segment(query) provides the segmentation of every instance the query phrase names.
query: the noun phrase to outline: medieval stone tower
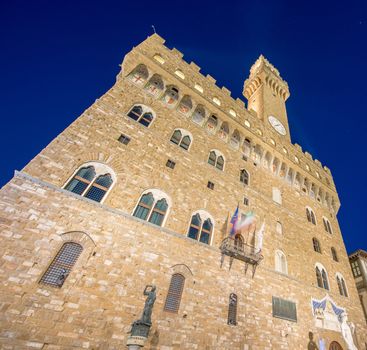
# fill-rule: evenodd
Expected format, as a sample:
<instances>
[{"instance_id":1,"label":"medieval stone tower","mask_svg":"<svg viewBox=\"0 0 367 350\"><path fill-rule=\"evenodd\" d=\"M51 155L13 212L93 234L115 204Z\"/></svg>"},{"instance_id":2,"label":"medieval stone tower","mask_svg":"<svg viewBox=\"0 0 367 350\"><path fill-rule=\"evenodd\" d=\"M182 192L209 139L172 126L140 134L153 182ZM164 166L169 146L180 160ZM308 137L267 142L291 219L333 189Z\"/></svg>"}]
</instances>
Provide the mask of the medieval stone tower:
<instances>
[{"instance_id":1,"label":"medieval stone tower","mask_svg":"<svg viewBox=\"0 0 367 350\"><path fill-rule=\"evenodd\" d=\"M126 55L115 85L60 134L0 191L0 268L1 284L0 305L1 315L0 343L2 349L125 349L131 323L141 315L145 298L142 293L146 285L156 285L157 296L152 315L152 327L145 348L166 350L173 349L307 349L310 331L319 349L366 349L367 329L336 216L340 204L330 171L298 145L291 142L286 106L289 90L277 69L262 56L255 62L244 85L244 95L248 101L248 107L240 100L231 98L229 89L216 87L213 77L201 75L199 66L184 61L179 51L165 47L163 39L154 34ZM238 205L238 220L234 214Z\"/></svg>"}]
</instances>

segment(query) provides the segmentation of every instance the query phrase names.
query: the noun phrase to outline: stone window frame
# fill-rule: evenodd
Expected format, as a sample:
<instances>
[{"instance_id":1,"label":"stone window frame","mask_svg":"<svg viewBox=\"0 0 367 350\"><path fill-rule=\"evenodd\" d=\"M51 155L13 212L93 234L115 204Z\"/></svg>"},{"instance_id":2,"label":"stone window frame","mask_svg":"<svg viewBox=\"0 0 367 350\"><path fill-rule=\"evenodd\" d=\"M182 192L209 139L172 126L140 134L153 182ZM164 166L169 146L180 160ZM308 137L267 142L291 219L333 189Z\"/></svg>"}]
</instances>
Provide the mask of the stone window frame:
<instances>
[{"instance_id":1,"label":"stone window frame","mask_svg":"<svg viewBox=\"0 0 367 350\"><path fill-rule=\"evenodd\" d=\"M341 273L339 272L338 271L335 275L335 279L337 283L339 292L340 295L345 297L349 297L349 294L348 289L346 285L345 279ZM340 282L337 281L339 280Z\"/></svg>"},{"instance_id":2,"label":"stone window frame","mask_svg":"<svg viewBox=\"0 0 367 350\"><path fill-rule=\"evenodd\" d=\"M329 219L324 216L322 217L323 221L324 229L327 233L332 234L333 234L333 230Z\"/></svg>"},{"instance_id":3,"label":"stone window frame","mask_svg":"<svg viewBox=\"0 0 367 350\"><path fill-rule=\"evenodd\" d=\"M207 163L211 166L220 171L225 171L226 159L226 158L223 154L223 153L216 149L211 149L209 152L207 160ZM217 167L219 157L222 157L223 159L223 168L221 169ZM213 151L215 154L215 160L214 164L209 163L210 156Z\"/></svg>"},{"instance_id":4,"label":"stone window frame","mask_svg":"<svg viewBox=\"0 0 367 350\"><path fill-rule=\"evenodd\" d=\"M280 273L288 275L288 264L287 259L285 253L281 250L277 249L275 252L274 256L275 260L275 264L274 266L276 271Z\"/></svg>"},{"instance_id":5,"label":"stone window frame","mask_svg":"<svg viewBox=\"0 0 367 350\"><path fill-rule=\"evenodd\" d=\"M211 228L209 243L206 245L212 246L214 237L215 227L215 222L213 217L211 214L204 210L200 209L193 212L192 213L189 220L187 232L186 237L191 239L195 240L193 239L188 236L190 230L192 219L196 214L199 214L201 221L201 225L199 229L199 233L198 237L195 241L199 242L200 243L205 244L207 243L200 242L200 238L202 230L203 223L208 219L210 219L212 226L212 230Z\"/></svg>"},{"instance_id":6,"label":"stone window frame","mask_svg":"<svg viewBox=\"0 0 367 350\"><path fill-rule=\"evenodd\" d=\"M317 262L315 265L315 271L317 279L317 284L318 288L322 288L326 290L330 291L330 286L328 274L325 268L321 263ZM322 286L319 285L318 277L317 275L317 271L318 269L321 277L321 282ZM325 282L324 275L326 278L326 283L327 289L325 286Z\"/></svg>"},{"instance_id":7,"label":"stone window frame","mask_svg":"<svg viewBox=\"0 0 367 350\"><path fill-rule=\"evenodd\" d=\"M127 76L127 78L134 84L140 87L142 87L146 84L149 79L151 75L146 65L142 63L139 63ZM147 74L146 78L142 79L140 83L140 81L134 81L133 78L137 72L143 73L144 69L145 70Z\"/></svg>"},{"instance_id":8,"label":"stone window frame","mask_svg":"<svg viewBox=\"0 0 367 350\"><path fill-rule=\"evenodd\" d=\"M322 254L321 244L320 243L319 239L317 237L313 237L312 239L313 247L314 251L320 254Z\"/></svg>"},{"instance_id":9,"label":"stone window frame","mask_svg":"<svg viewBox=\"0 0 367 350\"><path fill-rule=\"evenodd\" d=\"M86 194L93 185L95 181L99 176L109 173L112 179L112 183L105 193L100 202L96 202L102 204L103 204L106 199L113 188L117 182L117 178L115 173L111 167L104 163L95 161L89 161L81 164L67 180L62 187L65 190L69 192L87 199L84 195ZM85 168L91 166L93 166L96 173L92 181L90 181L88 185L84 190L81 195L78 194L66 189L66 186L69 184L79 171L80 169Z\"/></svg>"},{"instance_id":10,"label":"stone window frame","mask_svg":"<svg viewBox=\"0 0 367 350\"><path fill-rule=\"evenodd\" d=\"M43 270L37 282L42 288L55 290L55 288L61 289L70 287L73 284L77 283L83 275L83 268L87 263L91 256L95 254L96 244L88 233L81 231L69 231L56 235L52 235L52 238L49 243L50 245L48 250L49 256L43 258L46 266ZM56 257L61 250L65 243L74 243L78 244L83 248L78 258L75 262L61 287L54 286L49 284L45 284L41 282L42 279L54 261ZM42 260L39 264L43 264Z\"/></svg>"},{"instance_id":11,"label":"stone window frame","mask_svg":"<svg viewBox=\"0 0 367 350\"><path fill-rule=\"evenodd\" d=\"M317 221L315 213L311 207L307 206L306 207L306 215L307 221L316 226L317 225Z\"/></svg>"},{"instance_id":12,"label":"stone window frame","mask_svg":"<svg viewBox=\"0 0 367 350\"><path fill-rule=\"evenodd\" d=\"M180 128L175 128L172 133L171 137L170 138L170 142L188 152L189 152L193 142L193 138L192 134L188 131L184 129ZM172 141L173 136L176 131L180 131L181 132L181 136L180 140L177 145L176 143ZM190 143L188 148L187 149L181 146L182 142L182 141L185 136L188 136L190 139Z\"/></svg>"},{"instance_id":13,"label":"stone window frame","mask_svg":"<svg viewBox=\"0 0 367 350\"><path fill-rule=\"evenodd\" d=\"M168 206L161 224L161 225L157 227L164 227L170 212L170 210L172 206L172 201L170 197L163 191L159 189L148 189L144 191L143 191L139 197L139 198L131 214L131 216L149 223L149 218L150 218L156 204L159 200L164 199L166 200ZM154 200L151 206L147 215L147 219L145 220L139 218L135 216L134 215L135 212L140 203L143 196L148 193L152 193ZM155 225L156 224L152 223L151 224Z\"/></svg>"},{"instance_id":14,"label":"stone window frame","mask_svg":"<svg viewBox=\"0 0 367 350\"><path fill-rule=\"evenodd\" d=\"M150 128L156 119L156 114L152 108L142 103L137 103L139 102L135 103L130 107L126 113L126 117L130 120L132 120L137 123L146 128ZM128 114L131 113L134 107L140 107L142 108L142 112L140 116L136 120L129 116ZM149 113L152 115L152 119L149 124L147 126L141 123L140 120L142 120L144 115L146 114Z\"/></svg>"}]
</instances>

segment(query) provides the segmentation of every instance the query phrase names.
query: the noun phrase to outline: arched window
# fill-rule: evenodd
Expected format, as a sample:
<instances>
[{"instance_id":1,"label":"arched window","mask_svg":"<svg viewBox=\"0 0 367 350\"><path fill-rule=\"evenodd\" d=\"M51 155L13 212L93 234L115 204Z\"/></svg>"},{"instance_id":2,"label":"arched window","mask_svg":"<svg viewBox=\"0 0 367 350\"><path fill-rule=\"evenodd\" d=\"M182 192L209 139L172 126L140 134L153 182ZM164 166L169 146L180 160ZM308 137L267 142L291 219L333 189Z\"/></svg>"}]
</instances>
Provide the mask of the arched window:
<instances>
[{"instance_id":1,"label":"arched window","mask_svg":"<svg viewBox=\"0 0 367 350\"><path fill-rule=\"evenodd\" d=\"M329 285L326 271L322 265L318 263L317 265L316 263L316 273L317 283L320 288L325 288L323 289L329 290Z\"/></svg>"},{"instance_id":2,"label":"arched window","mask_svg":"<svg viewBox=\"0 0 367 350\"><path fill-rule=\"evenodd\" d=\"M321 249L320 244L318 239L314 237L312 240L313 242L313 247L315 252L321 253Z\"/></svg>"},{"instance_id":3,"label":"arched window","mask_svg":"<svg viewBox=\"0 0 367 350\"><path fill-rule=\"evenodd\" d=\"M191 97L187 95L185 95L181 100L178 107L178 111L186 115L187 114L191 111L193 106L192 103Z\"/></svg>"},{"instance_id":4,"label":"arched window","mask_svg":"<svg viewBox=\"0 0 367 350\"><path fill-rule=\"evenodd\" d=\"M132 107L132 109L128 112L127 116L148 128L149 124L150 125L153 120L153 113L151 110L144 106L140 105L136 105Z\"/></svg>"},{"instance_id":5,"label":"arched window","mask_svg":"<svg viewBox=\"0 0 367 350\"><path fill-rule=\"evenodd\" d=\"M107 192L112 185L113 181L111 174L111 170L104 165L100 163L88 163L77 171L75 175L71 179L64 188L67 190L82 196L88 198L97 202L101 202Z\"/></svg>"},{"instance_id":6,"label":"arched window","mask_svg":"<svg viewBox=\"0 0 367 350\"><path fill-rule=\"evenodd\" d=\"M248 185L249 183L249 176L248 172L244 169L241 169L240 174L240 183L241 181L244 185Z\"/></svg>"},{"instance_id":7,"label":"arched window","mask_svg":"<svg viewBox=\"0 0 367 350\"><path fill-rule=\"evenodd\" d=\"M246 138L245 138L242 146L242 150L243 154L247 157L249 157L251 153L251 143L250 139Z\"/></svg>"},{"instance_id":8,"label":"arched window","mask_svg":"<svg viewBox=\"0 0 367 350\"><path fill-rule=\"evenodd\" d=\"M334 247L331 247L331 251L332 255L334 261L338 262L338 258L336 250Z\"/></svg>"},{"instance_id":9,"label":"arched window","mask_svg":"<svg viewBox=\"0 0 367 350\"><path fill-rule=\"evenodd\" d=\"M284 233L283 232L283 228L281 222L277 221L276 224L276 232L280 234Z\"/></svg>"},{"instance_id":10,"label":"arched window","mask_svg":"<svg viewBox=\"0 0 367 350\"><path fill-rule=\"evenodd\" d=\"M275 253L275 270L284 274L286 274L288 273L287 268L287 263L286 258L284 253L278 250Z\"/></svg>"},{"instance_id":11,"label":"arched window","mask_svg":"<svg viewBox=\"0 0 367 350\"><path fill-rule=\"evenodd\" d=\"M213 166L220 170L223 170L224 168L224 158L222 154L219 151L213 150L209 153L208 163Z\"/></svg>"},{"instance_id":12,"label":"arched window","mask_svg":"<svg viewBox=\"0 0 367 350\"><path fill-rule=\"evenodd\" d=\"M168 86L163 97L163 101L168 105L173 106L171 105L175 105L179 98L179 92L177 88L173 86Z\"/></svg>"},{"instance_id":13,"label":"arched window","mask_svg":"<svg viewBox=\"0 0 367 350\"><path fill-rule=\"evenodd\" d=\"M191 142L191 138L187 131L180 129L176 129L172 135L170 141L184 149L187 150L189 149Z\"/></svg>"},{"instance_id":14,"label":"arched window","mask_svg":"<svg viewBox=\"0 0 367 350\"><path fill-rule=\"evenodd\" d=\"M331 234L332 234L332 230L329 220L324 217L323 218L323 222L325 231Z\"/></svg>"},{"instance_id":15,"label":"arched window","mask_svg":"<svg viewBox=\"0 0 367 350\"><path fill-rule=\"evenodd\" d=\"M157 190L150 190L141 196L139 202L134 211L133 216L152 223L159 226L162 226L169 206L168 203L168 198L161 192Z\"/></svg>"},{"instance_id":16,"label":"arched window","mask_svg":"<svg viewBox=\"0 0 367 350\"><path fill-rule=\"evenodd\" d=\"M239 132L236 128L233 133L230 140L230 144L233 148L238 149L240 143L241 137Z\"/></svg>"},{"instance_id":17,"label":"arched window","mask_svg":"<svg viewBox=\"0 0 367 350\"><path fill-rule=\"evenodd\" d=\"M184 286L185 282L185 278L182 274L176 273L172 275L169 288L165 302L164 309L164 310L169 312L178 313Z\"/></svg>"},{"instance_id":18,"label":"arched window","mask_svg":"<svg viewBox=\"0 0 367 350\"><path fill-rule=\"evenodd\" d=\"M194 122L201 125L202 124L206 114L205 115L205 110L203 106L198 104L193 114L192 118Z\"/></svg>"},{"instance_id":19,"label":"arched window","mask_svg":"<svg viewBox=\"0 0 367 350\"><path fill-rule=\"evenodd\" d=\"M286 179L289 184L292 184L294 173L293 169L291 168L289 168L287 174Z\"/></svg>"},{"instance_id":20,"label":"arched window","mask_svg":"<svg viewBox=\"0 0 367 350\"><path fill-rule=\"evenodd\" d=\"M188 233L188 237L206 244L210 244L213 229L213 225L212 220L207 216L203 212L201 216L200 213L195 213L192 217Z\"/></svg>"},{"instance_id":21,"label":"arched window","mask_svg":"<svg viewBox=\"0 0 367 350\"><path fill-rule=\"evenodd\" d=\"M337 282L340 295L348 297L348 295L346 287L345 281L341 274L338 273L336 277L336 280Z\"/></svg>"},{"instance_id":22,"label":"arched window","mask_svg":"<svg viewBox=\"0 0 367 350\"><path fill-rule=\"evenodd\" d=\"M241 234L236 234L234 242L234 245L237 250L243 250L244 248L244 242L243 238Z\"/></svg>"},{"instance_id":23,"label":"arched window","mask_svg":"<svg viewBox=\"0 0 367 350\"><path fill-rule=\"evenodd\" d=\"M164 84L162 79L158 74L154 74L150 79L147 84L145 88L146 91L156 97L158 97L162 92L164 88Z\"/></svg>"},{"instance_id":24,"label":"arched window","mask_svg":"<svg viewBox=\"0 0 367 350\"><path fill-rule=\"evenodd\" d=\"M215 130L218 124L218 119L215 115L211 115L208 120L207 123L207 129L211 132L215 132Z\"/></svg>"},{"instance_id":25,"label":"arched window","mask_svg":"<svg viewBox=\"0 0 367 350\"><path fill-rule=\"evenodd\" d=\"M306 215L308 222L310 222L315 225L316 225L316 218L314 213L312 209L307 207L306 210Z\"/></svg>"},{"instance_id":26,"label":"arched window","mask_svg":"<svg viewBox=\"0 0 367 350\"><path fill-rule=\"evenodd\" d=\"M130 80L131 80L138 85L143 85L146 81L147 80L149 75L147 67L143 64L139 64L129 75Z\"/></svg>"},{"instance_id":27,"label":"arched window","mask_svg":"<svg viewBox=\"0 0 367 350\"><path fill-rule=\"evenodd\" d=\"M221 126L218 134L220 138L226 141L227 141L229 132L229 127L227 122L223 122Z\"/></svg>"},{"instance_id":28,"label":"arched window","mask_svg":"<svg viewBox=\"0 0 367 350\"><path fill-rule=\"evenodd\" d=\"M83 249L81 245L77 243L73 242L67 242L63 244L63 245L42 277L40 283L49 285L55 287L61 288L70 272L80 255Z\"/></svg>"},{"instance_id":29,"label":"arched window","mask_svg":"<svg viewBox=\"0 0 367 350\"><path fill-rule=\"evenodd\" d=\"M237 325L237 295L233 293L231 293L229 297L228 317L227 324L230 325Z\"/></svg>"},{"instance_id":30,"label":"arched window","mask_svg":"<svg viewBox=\"0 0 367 350\"><path fill-rule=\"evenodd\" d=\"M253 149L252 157L255 163L260 164L262 157L263 151L261 146L259 145L255 145Z\"/></svg>"}]
</instances>

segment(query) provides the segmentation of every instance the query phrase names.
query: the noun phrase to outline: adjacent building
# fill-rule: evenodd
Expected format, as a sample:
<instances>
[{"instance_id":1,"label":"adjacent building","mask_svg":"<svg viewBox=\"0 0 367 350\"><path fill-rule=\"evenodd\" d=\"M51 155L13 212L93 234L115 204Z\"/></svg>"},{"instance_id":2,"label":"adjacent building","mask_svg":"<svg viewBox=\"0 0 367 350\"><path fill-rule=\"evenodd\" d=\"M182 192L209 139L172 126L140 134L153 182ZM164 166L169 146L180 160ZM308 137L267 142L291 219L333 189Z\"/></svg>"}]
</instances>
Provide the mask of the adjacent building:
<instances>
[{"instance_id":1,"label":"adjacent building","mask_svg":"<svg viewBox=\"0 0 367 350\"><path fill-rule=\"evenodd\" d=\"M360 249L355 252L349 255L350 264L355 282L358 292L364 314L367 323L367 252L361 249Z\"/></svg>"},{"instance_id":2,"label":"adjacent building","mask_svg":"<svg viewBox=\"0 0 367 350\"><path fill-rule=\"evenodd\" d=\"M296 144L292 144L286 108L289 87L276 68L261 55L252 67L242 89L247 102L232 98L229 89L217 87L214 77L201 75L198 65L184 62L182 52L165 46L162 38L154 34L126 55L114 85L9 181L0 191L0 276L1 280L0 311L1 318L0 345L5 349L124 349L132 322L140 316L145 300L143 292L146 285L156 285L157 296L152 315L152 327L145 349L306 349L312 338L320 349L364 349L367 341L367 327L337 219L340 203L330 170Z\"/></svg>"}]
</instances>

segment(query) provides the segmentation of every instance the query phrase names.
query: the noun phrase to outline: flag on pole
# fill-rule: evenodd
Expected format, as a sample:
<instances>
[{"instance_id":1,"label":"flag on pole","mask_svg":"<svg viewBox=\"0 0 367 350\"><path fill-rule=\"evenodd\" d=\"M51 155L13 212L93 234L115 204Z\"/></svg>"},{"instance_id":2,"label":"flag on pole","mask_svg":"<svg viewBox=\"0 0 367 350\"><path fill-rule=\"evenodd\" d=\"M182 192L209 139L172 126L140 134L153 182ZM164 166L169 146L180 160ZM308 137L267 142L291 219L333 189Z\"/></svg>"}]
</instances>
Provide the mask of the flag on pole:
<instances>
[{"instance_id":1,"label":"flag on pole","mask_svg":"<svg viewBox=\"0 0 367 350\"><path fill-rule=\"evenodd\" d=\"M265 221L264 221L257 235L258 237L257 242L257 246L256 251L257 253L261 252L263 244L263 238L265 231Z\"/></svg>"},{"instance_id":2,"label":"flag on pole","mask_svg":"<svg viewBox=\"0 0 367 350\"><path fill-rule=\"evenodd\" d=\"M236 235L234 234L236 233L235 226L237 225L238 219L239 208L238 205L231 219L230 223L232 224L230 232L230 236Z\"/></svg>"},{"instance_id":3,"label":"flag on pole","mask_svg":"<svg viewBox=\"0 0 367 350\"><path fill-rule=\"evenodd\" d=\"M235 226L234 224L234 228L235 232L243 231L250 228L251 225L254 224L256 218L255 217L253 213L253 212L249 211L245 216L245 217L240 220L237 220Z\"/></svg>"}]
</instances>

